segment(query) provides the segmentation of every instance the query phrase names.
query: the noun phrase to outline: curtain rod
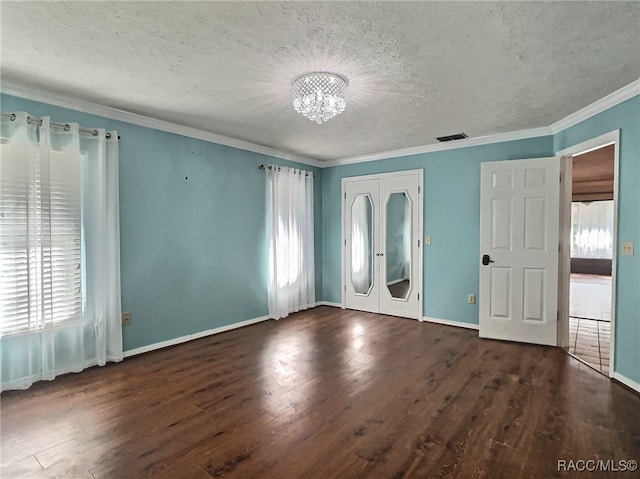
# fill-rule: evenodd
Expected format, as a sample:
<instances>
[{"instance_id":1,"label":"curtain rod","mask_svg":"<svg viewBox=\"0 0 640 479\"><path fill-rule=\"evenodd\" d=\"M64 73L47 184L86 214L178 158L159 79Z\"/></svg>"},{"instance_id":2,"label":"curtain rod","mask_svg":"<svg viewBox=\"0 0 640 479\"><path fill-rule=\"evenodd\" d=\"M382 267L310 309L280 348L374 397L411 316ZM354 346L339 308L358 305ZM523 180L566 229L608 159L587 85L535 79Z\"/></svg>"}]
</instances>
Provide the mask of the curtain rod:
<instances>
[{"instance_id":1,"label":"curtain rod","mask_svg":"<svg viewBox=\"0 0 640 479\"><path fill-rule=\"evenodd\" d=\"M282 167L278 165L269 165L261 164L258 169L262 169L266 170L267 169L272 170L277 167L279 172ZM303 171L304 172L306 177L310 175L314 177L316 175L312 172L307 171L298 169L300 171L300 175Z\"/></svg>"},{"instance_id":2,"label":"curtain rod","mask_svg":"<svg viewBox=\"0 0 640 479\"><path fill-rule=\"evenodd\" d=\"M50 127L62 128L66 131L70 131L70 125L61 123L50 122ZM93 136L98 136L98 129L93 129L79 128L79 131L90 134ZM41 119L39 118L29 116L27 119L27 123L34 124L41 124ZM6 113L2 112L0 115L10 119L10 121L15 121L16 117L15 113ZM106 138L111 140L111 133L106 133ZM121 138L118 134L118 139L122 139Z\"/></svg>"}]
</instances>

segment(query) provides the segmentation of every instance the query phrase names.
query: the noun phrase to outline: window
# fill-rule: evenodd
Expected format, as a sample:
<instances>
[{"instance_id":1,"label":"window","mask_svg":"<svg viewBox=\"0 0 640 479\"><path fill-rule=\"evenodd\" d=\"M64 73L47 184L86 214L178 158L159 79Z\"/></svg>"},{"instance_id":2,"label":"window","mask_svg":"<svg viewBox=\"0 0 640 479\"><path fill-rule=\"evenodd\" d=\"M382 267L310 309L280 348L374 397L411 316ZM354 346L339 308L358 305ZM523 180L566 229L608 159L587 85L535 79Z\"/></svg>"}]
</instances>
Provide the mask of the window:
<instances>
[{"instance_id":1,"label":"window","mask_svg":"<svg viewBox=\"0 0 640 479\"><path fill-rule=\"evenodd\" d=\"M81 154L46 150L22 144L1 144L0 149L0 319L0 334L5 335L36 331L82 320L82 310L81 165Z\"/></svg>"},{"instance_id":2,"label":"window","mask_svg":"<svg viewBox=\"0 0 640 479\"><path fill-rule=\"evenodd\" d=\"M572 210L571 257L578 258L612 259L613 249L613 201L595 201L591 202L572 202Z\"/></svg>"}]
</instances>

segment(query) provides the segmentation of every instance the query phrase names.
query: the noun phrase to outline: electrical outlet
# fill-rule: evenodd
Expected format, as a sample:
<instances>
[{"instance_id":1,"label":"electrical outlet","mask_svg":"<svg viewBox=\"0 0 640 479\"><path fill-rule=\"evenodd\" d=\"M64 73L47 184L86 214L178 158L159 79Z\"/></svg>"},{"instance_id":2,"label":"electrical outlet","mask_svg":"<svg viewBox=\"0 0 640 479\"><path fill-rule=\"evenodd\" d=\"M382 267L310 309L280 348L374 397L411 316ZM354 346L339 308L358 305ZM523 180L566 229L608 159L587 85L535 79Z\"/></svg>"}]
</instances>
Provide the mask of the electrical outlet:
<instances>
[{"instance_id":1,"label":"electrical outlet","mask_svg":"<svg viewBox=\"0 0 640 479\"><path fill-rule=\"evenodd\" d=\"M476 295L474 294L469 294L468 297L468 303L471 304L475 304L476 302Z\"/></svg>"},{"instance_id":2,"label":"electrical outlet","mask_svg":"<svg viewBox=\"0 0 640 479\"><path fill-rule=\"evenodd\" d=\"M633 242L623 242L622 245L622 255L627 256L633 256L634 254L634 246Z\"/></svg>"},{"instance_id":3,"label":"electrical outlet","mask_svg":"<svg viewBox=\"0 0 640 479\"><path fill-rule=\"evenodd\" d=\"M430 236L426 236L424 242L425 245L430 245L431 243L431 238Z\"/></svg>"},{"instance_id":4,"label":"electrical outlet","mask_svg":"<svg viewBox=\"0 0 640 479\"><path fill-rule=\"evenodd\" d=\"M122 324L123 326L130 325L132 320L131 319L131 313L129 312L124 312L126 313L122 313Z\"/></svg>"}]
</instances>

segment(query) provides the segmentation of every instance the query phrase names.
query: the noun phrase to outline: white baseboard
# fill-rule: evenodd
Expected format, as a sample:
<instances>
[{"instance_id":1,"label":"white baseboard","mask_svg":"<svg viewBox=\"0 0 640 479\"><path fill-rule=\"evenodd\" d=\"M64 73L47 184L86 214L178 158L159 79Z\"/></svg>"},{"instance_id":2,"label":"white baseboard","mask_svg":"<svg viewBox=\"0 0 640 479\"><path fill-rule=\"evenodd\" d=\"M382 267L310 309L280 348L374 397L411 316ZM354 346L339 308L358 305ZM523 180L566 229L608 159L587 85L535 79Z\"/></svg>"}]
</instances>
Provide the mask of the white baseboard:
<instances>
[{"instance_id":1,"label":"white baseboard","mask_svg":"<svg viewBox=\"0 0 640 479\"><path fill-rule=\"evenodd\" d=\"M459 327L468 329L479 330L479 325L464 322L435 318L424 316L421 321L429 322L446 325L451 326Z\"/></svg>"},{"instance_id":2,"label":"white baseboard","mask_svg":"<svg viewBox=\"0 0 640 479\"><path fill-rule=\"evenodd\" d=\"M269 320L270 316L263 316L216 328L195 333L141 347L126 351L123 354L124 359L125 358L152 351L179 344L189 341L239 328L264 321Z\"/></svg>"},{"instance_id":3,"label":"white baseboard","mask_svg":"<svg viewBox=\"0 0 640 479\"><path fill-rule=\"evenodd\" d=\"M186 342L208 336L232 330L271 319L268 315L216 328L195 333L141 347L129 350L123 352L123 358L131 357L137 355L156 350ZM339 303L330 302L324 301L319 301L313 306L328 306L340 308L343 306Z\"/></svg>"},{"instance_id":4,"label":"white baseboard","mask_svg":"<svg viewBox=\"0 0 640 479\"><path fill-rule=\"evenodd\" d=\"M623 375L618 372L614 372L612 376L612 378L616 380L639 393L640 393L640 383L638 383L630 379Z\"/></svg>"},{"instance_id":5,"label":"white baseboard","mask_svg":"<svg viewBox=\"0 0 640 479\"><path fill-rule=\"evenodd\" d=\"M316 306L328 306L333 307L342 308L342 304L340 303L331 302L325 301L318 301L317 303L316 301Z\"/></svg>"}]
</instances>

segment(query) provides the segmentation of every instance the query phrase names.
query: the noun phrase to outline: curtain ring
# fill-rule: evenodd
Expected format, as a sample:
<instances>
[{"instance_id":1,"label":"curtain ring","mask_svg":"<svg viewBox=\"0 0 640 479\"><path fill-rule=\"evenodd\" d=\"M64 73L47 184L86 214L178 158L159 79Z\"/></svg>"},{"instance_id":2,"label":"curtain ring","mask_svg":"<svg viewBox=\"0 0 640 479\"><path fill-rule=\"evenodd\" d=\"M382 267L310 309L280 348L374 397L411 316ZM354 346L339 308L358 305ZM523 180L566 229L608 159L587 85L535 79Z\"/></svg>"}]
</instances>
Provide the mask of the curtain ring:
<instances>
[{"instance_id":1,"label":"curtain ring","mask_svg":"<svg viewBox=\"0 0 640 479\"><path fill-rule=\"evenodd\" d=\"M70 131L70 126L69 124L65 124L64 127L64 131Z\"/></svg>"},{"instance_id":2,"label":"curtain ring","mask_svg":"<svg viewBox=\"0 0 640 479\"><path fill-rule=\"evenodd\" d=\"M92 136L96 137L94 136L98 136L99 133L98 130L93 130L92 135Z\"/></svg>"},{"instance_id":3,"label":"curtain ring","mask_svg":"<svg viewBox=\"0 0 640 479\"><path fill-rule=\"evenodd\" d=\"M10 121L14 121L16 120L16 116L15 113L11 113L9 117Z\"/></svg>"}]
</instances>

